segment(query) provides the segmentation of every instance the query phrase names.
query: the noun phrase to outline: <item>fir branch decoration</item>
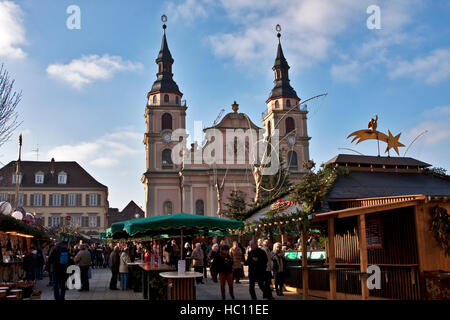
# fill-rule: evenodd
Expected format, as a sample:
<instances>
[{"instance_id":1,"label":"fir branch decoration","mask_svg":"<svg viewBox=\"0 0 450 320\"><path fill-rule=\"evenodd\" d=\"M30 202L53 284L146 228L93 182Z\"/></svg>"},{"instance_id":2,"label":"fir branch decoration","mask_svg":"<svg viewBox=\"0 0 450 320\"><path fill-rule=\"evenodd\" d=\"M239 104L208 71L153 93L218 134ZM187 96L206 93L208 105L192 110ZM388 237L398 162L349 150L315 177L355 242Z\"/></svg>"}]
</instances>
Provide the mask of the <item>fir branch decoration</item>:
<instances>
[{"instance_id":1,"label":"fir branch decoration","mask_svg":"<svg viewBox=\"0 0 450 320\"><path fill-rule=\"evenodd\" d=\"M434 206L431 211L431 218L430 231L432 231L435 239L439 245L440 248L442 248L447 256L450 256L450 223L448 213L446 209L438 206Z\"/></svg>"}]
</instances>

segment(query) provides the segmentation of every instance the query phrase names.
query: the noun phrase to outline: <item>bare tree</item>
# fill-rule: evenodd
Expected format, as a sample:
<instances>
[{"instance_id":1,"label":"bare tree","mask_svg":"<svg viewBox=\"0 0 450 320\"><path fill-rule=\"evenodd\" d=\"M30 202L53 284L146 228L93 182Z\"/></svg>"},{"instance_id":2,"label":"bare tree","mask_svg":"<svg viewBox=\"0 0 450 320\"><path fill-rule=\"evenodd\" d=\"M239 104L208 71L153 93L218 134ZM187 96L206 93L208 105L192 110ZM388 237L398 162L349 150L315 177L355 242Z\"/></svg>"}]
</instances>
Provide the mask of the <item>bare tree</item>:
<instances>
[{"instance_id":1,"label":"bare tree","mask_svg":"<svg viewBox=\"0 0 450 320\"><path fill-rule=\"evenodd\" d=\"M10 139L15 129L21 124L18 120L18 114L16 109L22 97L22 92L13 91L14 81L15 80L11 80L7 71L2 64L0 68L0 146L1 146Z\"/></svg>"}]
</instances>

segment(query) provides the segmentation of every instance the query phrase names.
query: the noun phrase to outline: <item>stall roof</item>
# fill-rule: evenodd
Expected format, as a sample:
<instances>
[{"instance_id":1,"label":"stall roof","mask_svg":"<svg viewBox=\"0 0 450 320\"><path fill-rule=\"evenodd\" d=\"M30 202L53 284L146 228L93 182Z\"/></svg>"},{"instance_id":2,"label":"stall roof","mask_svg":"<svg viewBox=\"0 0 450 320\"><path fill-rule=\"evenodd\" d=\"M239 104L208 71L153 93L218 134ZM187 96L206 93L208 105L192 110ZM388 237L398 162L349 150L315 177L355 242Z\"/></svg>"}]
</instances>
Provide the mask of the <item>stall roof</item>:
<instances>
[{"instance_id":1,"label":"stall roof","mask_svg":"<svg viewBox=\"0 0 450 320\"><path fill-rule=\"evenodd\" d=\"M324 164L351 164L374 165L402 166L420 167L423 168L432 166L430 164L408 157L384 157L372 156L358 155L344 154L339 154Z\"/></svg>"}]
</instances>

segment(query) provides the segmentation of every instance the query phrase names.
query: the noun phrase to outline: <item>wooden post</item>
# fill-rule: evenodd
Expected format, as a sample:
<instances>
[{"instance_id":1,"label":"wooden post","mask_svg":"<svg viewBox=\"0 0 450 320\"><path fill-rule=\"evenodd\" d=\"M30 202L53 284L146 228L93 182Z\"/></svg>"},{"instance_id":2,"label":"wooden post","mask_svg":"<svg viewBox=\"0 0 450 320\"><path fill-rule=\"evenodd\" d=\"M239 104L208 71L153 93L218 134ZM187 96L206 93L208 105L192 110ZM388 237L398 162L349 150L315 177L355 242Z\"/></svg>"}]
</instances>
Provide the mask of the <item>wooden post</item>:
<instances>
[{"instance_id":1,"label":"wooden post","mask_svg":"<svg viewBox=\"0 0 450 320\"><path fill-rule=\"evenodd\" d=\"M361 283L361 292L363 300L367 300L369 296L369 290L367 286L367 274L366 276L368 264L367 253L366 232L365 215L358 215L358 231L360 255L360 267L361 277L360 275Z\"/></svg>"},{"instance_id":2,"label":"wooden post","mask_svg":"<svg viewBox=\"0 0 450 320\"><path fill-rule=\"evenodd\" d=\"M302 228L302 279L303 297L304 301L309 299L308 291L309 293L309 276L307 266L307 238L306 229L303 225Z\"/></svg>"},{"instance_id":3,"label":"wooden post","mask_svg":"<svg viewBox=\"0 0 450 320\"><path fill-rule=\"evenodd\" d=\"M335 241L334 218L330 218L328 221L328 247L329 269L329 289L330 287L329 296L329 300L336 300L336 272L335 245Z\"/></svg>"}]
</instances>

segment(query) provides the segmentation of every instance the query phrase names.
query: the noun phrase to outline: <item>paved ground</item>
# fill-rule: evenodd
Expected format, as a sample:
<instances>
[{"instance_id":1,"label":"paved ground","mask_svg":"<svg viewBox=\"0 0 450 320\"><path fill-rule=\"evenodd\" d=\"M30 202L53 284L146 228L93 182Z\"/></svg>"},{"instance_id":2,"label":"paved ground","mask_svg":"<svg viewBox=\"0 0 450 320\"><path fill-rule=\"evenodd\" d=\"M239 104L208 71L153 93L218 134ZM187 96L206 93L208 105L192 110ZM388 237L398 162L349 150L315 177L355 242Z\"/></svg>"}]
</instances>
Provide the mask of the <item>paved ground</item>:
<instances>
[{"instance_id":1,"label":"paved ground","mask_svg":"<svg viewBox=\"0 0 450 320\"><path fill-rule=\"evenodd\" d=\"M90 280L90 292L79 292L76 290L70 290L66 291L66 300L143 300L141 292L136 293L131 290L124 291L120 290L113 291L109 289L110 273L109 269L93 269L92 276ZM197 300L221 300L220 283L214 283L210 277L204 280L204 284L197 284ZM248 287L248 279L243 279L240 284L234 284L234 291L236 300L246 300L250 299ZM35 289L42 290L41 300L53 300L53 294L52 287L48 287L48 276L42 280L37 282ZM295 300L302 299L301 295L290 292L285 292L283 297L279 297L273 292L275 300ZM258 299L262 300L262 293L257 286L256 291ZM227 299L229 298L228 286L226 289Z\"/></svg>"}]
</instances>

